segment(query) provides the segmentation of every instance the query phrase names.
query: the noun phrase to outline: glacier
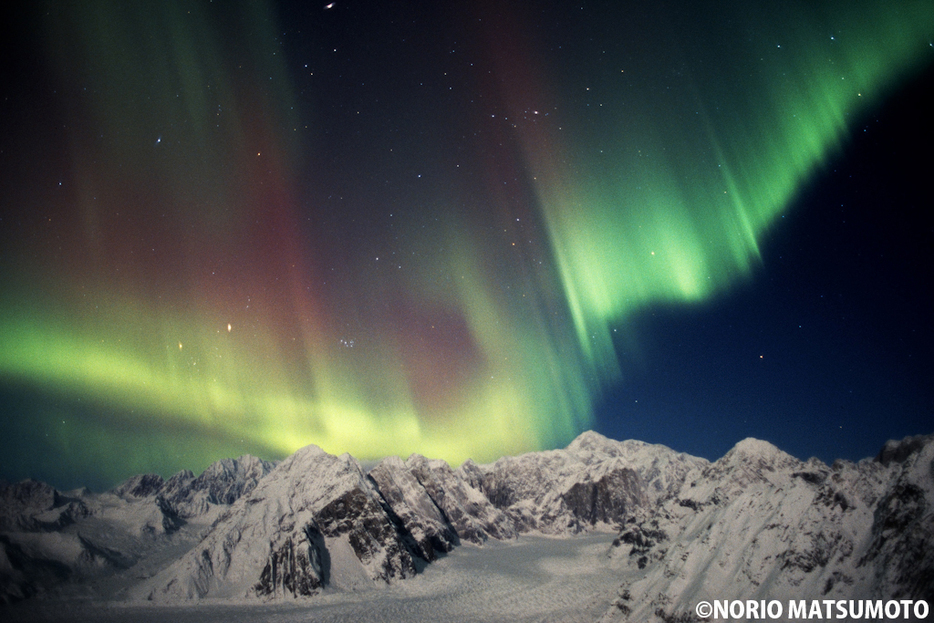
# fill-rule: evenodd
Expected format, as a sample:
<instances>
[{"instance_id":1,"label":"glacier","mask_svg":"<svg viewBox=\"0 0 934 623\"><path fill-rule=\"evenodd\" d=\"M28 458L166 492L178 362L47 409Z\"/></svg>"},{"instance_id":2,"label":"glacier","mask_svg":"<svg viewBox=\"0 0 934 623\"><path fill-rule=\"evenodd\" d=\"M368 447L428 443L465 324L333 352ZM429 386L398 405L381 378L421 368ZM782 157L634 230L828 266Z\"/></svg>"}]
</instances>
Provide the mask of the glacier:
<instances>
[{"instance_id":1,"label":"glacier","mask_svg":"<svg viewBox=\"0 0 934 623\"><path fill-rule=\"evenodd\" d=\"M698 602L721 600L922 599L934 604L934 434L887 442L877 456L856 462L802 461L761 440L745 439L715 462L639 441L617 441L586 431L564 449L530 453L480 465L469 460L455 470L446 463L417 455L387 458L368 469L350 455L333 456L311 445L276 463L248 456L218 461L198 476L186 470L166 480L155 474L135 476L108 492L62 491L32 480L0 486L0 614L7 620L143 620L171 611L173 619L226 611L225 620L254 619L258 609L287 621L314 611L316 620L397 620L503 620L694 621Z\"/></svg>"}]
</instances>

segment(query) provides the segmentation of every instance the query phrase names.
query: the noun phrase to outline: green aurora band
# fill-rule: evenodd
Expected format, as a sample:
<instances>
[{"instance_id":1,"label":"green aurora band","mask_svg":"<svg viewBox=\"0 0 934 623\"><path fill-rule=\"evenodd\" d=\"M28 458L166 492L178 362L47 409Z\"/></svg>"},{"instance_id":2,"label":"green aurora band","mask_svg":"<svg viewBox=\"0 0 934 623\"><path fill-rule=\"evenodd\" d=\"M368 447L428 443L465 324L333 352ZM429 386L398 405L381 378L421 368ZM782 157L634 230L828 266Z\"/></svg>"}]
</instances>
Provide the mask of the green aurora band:
<instances>
[{"instance_id":1,"label":"green aurora band","mask_svg":"<svg viewBox=\"0 0 934 623\"><path fill-rule=\"evenodd\" d=\"M932 60L931 31L934 20L934 4L927 2L899 3L896 11L877 3L859 2L816 6L812 3L785 3L755 14L739 5L717 5L718 14L740 17L715 23L716 30L700 31L698 24L710 24L709 14L668 15L672 37L658 37L657 49L644 49L652 43L639 39L640 53L649 58L668 58L690 78L677 94L662 82L651 83L654 67L619 62L578 78L578 91L585 91L596 107L620 97L630 99L627 115L599 117L583 128L564 128L577 139L564 157L554 158L556 139L538 136L524 142L526 158L535 165L538 193L579 343L589 362L603 382L616 382L619 370L613 335L631 313L657 303L692 303L703 301L752 276L760 260L759 240L787 208L803 184L845 145L849 128L906 79ZM625 41L619 43L618 57L629 58ZM743 42L738 33L756 33Z\"/></svg>"},{"instance_id":2,"label":"green aurora band","mask_svg":"<svg viewBox=\"0 0 934 623\"><path fill-rule=\"evenodd\" d=\"M615 347L630 315L658 303L700 303L755 275L760 240L818 168L841 150L852 125L931 59L932 2L842 3L822 8L782 3L779 16L735 7L733 20L713 31L697 32L695 15L671 16L671 36L656 44L596 36L621 62L543 68L498 56L493 71L521 76L504 82L502 97L515 118L550 94L559 126L522 126L513 135L544 226L543 267L531 274L462 232L476 229L468 216L456 216L429 236L444 241L443 255L422 239L426 260L405 277L392 277L385 289L362 296L359 324L373 324L381 300L400 298L405 309L426 309L427 329L377 327L380 339L345 341L347 317L335 318L335 300L308 286L322 281L321 259L303 234L296 200L303 146L291 130L313 121L300 118L283 56L275 54L273 10L259 2L228 20L256 26L235 53L204 10L182 11L182 3L98 3L59 14L48 34L49 55L63 84L85 73L93 84L82 111L105 141L75 130L69 136L76 189L61 209L79 239L58 256L0 274L0 380L86 406L39 409L22 428L40 431L66 469L94 469L111 482L137 471L171 472L246 452L276 459L310 443L363 458L417 452L456 463L560 445L591 424L593 403L622 376ZM169 245L149 259L120 264L113 259L147 252L114 223L121 208L136 216L134 232L155 228ZM159 159L149 147L168 120L185 129L178 160ZM664 57L686 75L671 92L651 59ZM589 115L565 114L583 99L596 111ZM13 254L26 258L40 254L26 240ZM452 277L432 282L429 267L441 266ZM510 59L539 56L535 42ZM260 235L253 230L260 217L271 224ZM520 295L502 296L503 279ZM156 191L144 200L134 186ZM206 82L217 99L203 99Z\"/></svg>"}]
</instances>

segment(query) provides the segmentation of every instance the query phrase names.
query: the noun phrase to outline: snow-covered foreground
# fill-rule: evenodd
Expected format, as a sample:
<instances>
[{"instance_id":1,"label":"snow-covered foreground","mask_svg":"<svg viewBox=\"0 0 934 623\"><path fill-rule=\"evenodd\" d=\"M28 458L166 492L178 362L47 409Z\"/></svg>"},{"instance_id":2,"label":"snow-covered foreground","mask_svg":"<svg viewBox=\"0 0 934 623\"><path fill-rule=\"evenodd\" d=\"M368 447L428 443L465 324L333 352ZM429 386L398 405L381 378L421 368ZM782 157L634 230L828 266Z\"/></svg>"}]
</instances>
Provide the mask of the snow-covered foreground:
<instances>
[{"instance_id":1,"label":"snow-covered foreground","mask_svg":"<svg viewBox=\"0 0 934 623\"><path fill-rule=\"evenodd\" d=\"M385 587L354 593L325 592L306 601L277 603L273 605L235 605L217 602L188 606L93 605L70 602L25 602L9 608L0 608L0 618L11 621L99 622L206 623L270 622L287 623L303 621L409 622L582 621L596 621L608 609L625 572L607 556L614 534L599 533L565 538L525 536L508 543L491 542L482 547L466 544L427 567L417 577Z\"/></svg>"},{"instance_id":2,"label":"snow-covered foreground","mask_svg":"<svg viewBox=\"0 0 934 623\"><path fill-rule=\"evenodd\" d=\"M468 462L458 468L414 455L405 461L391 456L368 472L350 455L333 456L312 445L273 466L250 457L220 461L199 477L185 471L169 479L143 474L107 493L61 492L34 480L0 487L0 604L0 621L379 621L587 621L659 623L693 617L701 600L787 600L912 599L934 603L934 435L888 442L876 458L826 465L815 459L801 461L760 440L745 439L714 463L641 442L618 442L585 432L565 449L507 457L485 467Z\"/></svg>"}]
</instances>

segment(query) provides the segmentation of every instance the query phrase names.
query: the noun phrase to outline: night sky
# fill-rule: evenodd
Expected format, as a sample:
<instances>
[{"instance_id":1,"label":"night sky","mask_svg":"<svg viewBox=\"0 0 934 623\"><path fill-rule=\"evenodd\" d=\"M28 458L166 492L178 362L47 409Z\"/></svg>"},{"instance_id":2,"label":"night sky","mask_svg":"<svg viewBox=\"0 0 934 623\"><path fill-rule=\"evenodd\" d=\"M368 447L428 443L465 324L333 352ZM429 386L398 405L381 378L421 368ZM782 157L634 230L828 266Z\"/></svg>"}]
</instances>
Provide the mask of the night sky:
<instances>
[{"instance_id":1,"label":"night sky","mask_svg":"<svg viewBox=\"0 0 934 623\"><path fill-rule=\"evenodd\" d=\"M556 0L415 2L88 1L24 2L1 10L0 131L0 477L103 489L135 473L204 469L213 460L249 453L274 460L310 443L365 459L416 452L455 463L563 446L584 430L654 442L714 460L747 435L766 439L799 458L854 459L874 455L887 439L934 432L934 228L931 223L934 66L934 0L897 2L560 2Z\"/></svg>"}]
</instances>

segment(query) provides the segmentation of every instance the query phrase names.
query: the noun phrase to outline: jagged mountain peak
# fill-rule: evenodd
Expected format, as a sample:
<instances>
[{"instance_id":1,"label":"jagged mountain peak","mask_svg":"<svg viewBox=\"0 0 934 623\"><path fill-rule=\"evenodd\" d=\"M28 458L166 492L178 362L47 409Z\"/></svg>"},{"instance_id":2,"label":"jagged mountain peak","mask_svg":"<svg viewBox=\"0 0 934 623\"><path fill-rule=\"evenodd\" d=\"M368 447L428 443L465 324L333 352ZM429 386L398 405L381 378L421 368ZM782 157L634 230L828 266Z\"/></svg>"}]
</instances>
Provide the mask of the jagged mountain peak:
<instances>
[{"instance_id":1,"label":"jagged mountain peak","mask_svg":"<svg viewBox=\"0 0 934 623\"><path fill-rule=\"evenodd\" d=\"M314 444L310 444L300 448L284 459L280 464L281 466L298 461L304 460L308 457L312 457L312 461L316 457L327 454L322 448Z\"/></svg>"},{"instance_id":2,"label":"jagged mountain peak","mask_svg":"<svg viewBox=\"0 0 934 623\"><path fill-rule=\"evenodd\" d=\"M632 439L620 440L612 439L592 430L588 430L578 435L567 445L565 449L572 452L599 452L614 455L635 452L648 448L653 448L663 451L675 452L670 448L661 444L653 444L645 441Z\"/></svg>"},{"instance_id":3,"label":"jagged mountain peak","mask_svg":"<svg viewBox=\"0 0 934 623\"><path fill-rule=\"evenodd\" d=\"M231 504L244 494L248 492L265 476L274 469L275 463L263 460L251 455L243 455L235 459L223 459L212 464L199 476L191 482L191 490L196 491L205 491L207 495L207 501L214 504Z\"/></svg>"},{"instance_id":4,"label":"jagged mountain peak","mask_svg":"<svg viewBox=\"0 0 934 623\"><path fill-rule=\"evenodd\" d=\"M110 491L119 497L128 499L149 497L155 495L162 489L165 484L163 477L157 474L142 474L131 477Z\"/></svg>"},{"instance_id":5,"label":"jagged mountain peak","mask_svg":"<svg viewBox=\"0 0 934 623\"><path fill-rule=\"evenodd\" d=\"M407 577L416 572L411 550L381 496L359 462L348 454L333 456L315 445L304 447L278 464L250 493L240 498L217 520L198 547L134 590L134 594L148 600L171 601L205 597L268 598L285 595L309 597L328 584L347 591L365 588L375 582Z\"/></svg>"},{"instance_id":6,"label":"jagged mountain peak","mask_svg":"<svg viewBox=\"0 0 934 623\"><path fill-rule=\"evenodd\" d=\"M32 508L38 510L46 510L54 507L59 495L58 491L50 485L33 479L27 479L17 483L0 485L0 501L4 507L11 507Z\"/></svg>"},{"instance_id":7,"label":"jagged mountain peak","mask_svg":"<svg viewBox=\"0 0 934 623\"><path fill-rule=\"evenodd\" d=\"M283 460L272 470L271 474L275 474L277 479L283 479L285 474L296 478L295 483L309 483L314 480L324 480L330 478L344 478L348 476L355 478L361 478L365 476L365 471L361 463L349 454L333 455L328 453L318 446L312 444L298 450Z\"/></svg>"},{"instance_id":8,"label":"jagged mountain peak","mask_svg":"<svg viewBox=\"0 0 934 623\"><path fill-rule=\"evenodd\" d=\"M934 442L934 435L919 435L915 436L907 436L900 440L888 440L875 458L874 460L882 465L886 466L893 462L903 463L914 454L922 452Z\"/></svg>"},{"instance_id":9,"label":"jagged mountain peak","mask_svg":"<svg viewBox=\"0 0 934 623\"><path fill-rule=\"evenodd\" d=\"M612 460L623 466L635 470L642 478L646 488L646 492L651 500L660 501L674 495L690 472L701 469L710 464L708 460L673 450L668 446L636 440L615 441L593 431L588 431L581 434L567 446L566 451L585 464L594 465Z\"/></svg>"},{"instance_id":10,"label":"jagged mountain peak","mask_svg":"<svg viewBox=\"0 0 934 623\"><path fill-rule=\"evenodd\" d=\"M206 469L202 474L209 476L242 472L247 472L251 470L261 468L270 463L252 455L246 454L235 458L226 458L216 461L210 465Z\"/></svg>"},{"instance_id":11,"label":"jagged mountain peak","mask_svg":"<svg viewBox=\"0 0 934 623\"><path fill-rule=\"evenodd\" d=\"M635 563L641 573L620 587L620 597L606 615L604 621L680 621L678 613L687 612L701 599L820 599L922 597L934 594L931 517L934 506L934 443L913 441L901 447L902 462L891 459L887 468L878 461L836 462L831 469L815 458L802 462L761 440L745 439L709 467L691 477L678 496L651 510L621 532L616 551ZM898 456L899 444L891 444L888 451Z\"/></svg>"},{"instance_id":12,"label":"jagged mountain peak","mask_svg":"<svg viewBox=\"0 0 934 623\"><path fill-rule=\"evenodd\" d=\"M167 488L175 486L179 483L184 483L195 479L194 473L188 469L184 469L175 474L166 481L165 485ZM202 475L207 472L207 469Z\"/></svg>"},{"instance_id":13,"label":"jagged mountain peak","mask_svg":"<svg viewBox=\"0 0 934 623\"><path fill-rule=\"evenodd\" d=\"M660 596L672 596L663 619L714 593L729 596L822 596L934 594L930 519L934 501L934 435L887 443L876 459L827 465L816 459L801 461L758 439L743 439L716 463L639 441L615 441L588 431L562 449L530 453L480 465L468 460L455 470L447 462L418 455L386 457L368 471L350 454L335 456L312 444L274 465L249 455L215 462L197 477L186 469L166 481L152 474L131 478L107 494L64 495L35 480L0 487L0 509L8 516L0 525L0 586L0 602L35 594L31 581L36 570L71 570L72 578L96 577L88 559L115 574L127 569L128 598L178 602L206 597L261 599L309 597L323 590L361 590L407 577L461 544L511 540L521 534L567 535L594 530L619 530L611 559L631 561L634 581L624 586L608 619L651 620ZM135 566L141 555L120 553L120 543L163 552L183 544L190 549L178 559L162 553L144 570ZM3 564L14 571L3 577Z\"/></svg>"},{"instance_id":14,"label":"jagged mountain peak","mask_svg":"<svg viewBox=\"0 0 934 623\"><path fill-rule=\"evenodd\" d=\"M687 459L695 463L709 463L706 459L691 456L661 444L655 444L633 439L619 441L608 438L594 431L586 431L573 440L564 450L585 461L594 460L603 460L614 457L622 458L637 464L654 461L662 457L677 457L681 459Z\"/></svg>"},{"instance_id":15,"label":"jagged mountain peak","mask_svg":"<svg viewBox=\"0 0 934 623\"><path fill-rule=\"evenodd\" d=\"M796 471L801 471L806 467L803 462L780 450L771 443L753 438L746 438L738 443L721 458L703 468L702 479L707 482L710 490L705 492L700 488L691 491L687 497L695 499L703 495L710 496L714 499L723 497L732 498L740 494L751 485L780 486L788 481Z\"/></svg>"},{"instance_id":16,"label":"jagged mountain peak","mask_svg":"<svg viewBox=\"0 0 934 623\"><path fill-rule=\"evenodd\" d=\"M788 454L769 442L755 438L749 437L740 441L721 458L716 461L713 465L726 466L742 464L748 466L753 465L762 469L772 471L788 467L798 467L804 463L800 460Z\"/></svg>"},{"instance_id":17,"label":"jagged mountain peak","mask_svg":"<svg viewBox=\"0 0 934 623\"><path fill-rule=\"evenodd\" d=\"M119 497L130 500L165 495L171 496L188 490L217 489L218 485L227 488L237 481L257 479L269 472L276 464L251 455L243 455L238 458L224 458L210 464L197 478L191 470L181 470L166 481L163 477L157 474L144 474L133 476L115 487L109 492ZM232 493L228 491L219 497L226 498L224 503L231 503L241 492ZM220 499L216 499L212 502L218 503Z\"/></svg>"},{"instance_id":18,"label":"jagged mountain peak","mask_svg":"<svg viewBox=\"0 0 934 623\"><path fill-rule=\"evenodd\" d=\"M405 462L402 458L397 455L390 455L379 460L375 466L369 471L371 471L377 467L382 464L394 468L400 468L405 466Z\"/></svg>"},{"instance_id":19,"label":"jagged mountain peak","mask_svg":"<svg viewBox=\"0 0 934 623\"><path fill-rule=\"evenodd\" d=\"M32 530L54 528L68 521L69 504L73 499L63 495L51 485L31 479L27 479L17 483L0 485L0 530Z\"/></svg>"},{"instance_id":20,"label":"jagged mountain peak","mask_svg":"<svg viewBox=\"0 0 934 623\"><path fill-rule=\"evenodd\" d=\"M426 467L430 469L451 469L449 464L445 461L441 459L431 459L416 453L412 453L405 462L405 465L412 469L416 469L420 467Z\"/></svg>"},{"instance_id":21,"label":"jagged mountain peak","mask_svg":"<svg viewBox=\"0 0 934 623\"><path fill-rule=\"evenodd\" d=\"M568 445L566 449L573 452L587 451L613 452L621 442L612 440L597 432L592 430L588 430L580 434Z\"/></svg>"}]
</instances>

